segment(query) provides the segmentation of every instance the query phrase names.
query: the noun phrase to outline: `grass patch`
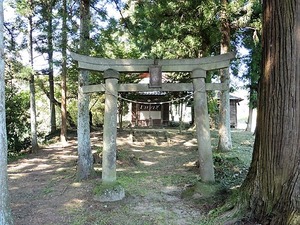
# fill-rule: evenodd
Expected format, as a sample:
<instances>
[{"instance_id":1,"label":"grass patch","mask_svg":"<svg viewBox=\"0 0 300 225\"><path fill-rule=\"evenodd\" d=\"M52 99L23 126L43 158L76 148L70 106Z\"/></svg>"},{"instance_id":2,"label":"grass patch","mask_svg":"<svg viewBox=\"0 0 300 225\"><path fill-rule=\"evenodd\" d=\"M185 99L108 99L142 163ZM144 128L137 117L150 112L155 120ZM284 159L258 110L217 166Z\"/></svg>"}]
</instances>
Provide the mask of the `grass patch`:
<instances>
[{"instance_id":1,"label":"grass patch","mask_svg":"<svg viewBox=\"0 0 300 225\"><path fill-rule=\"evenodd\" d=\"M8 159L7 157L8 163L9 163L25 158L28 154L29 153L23 152L8 152Z\"/></svg>"},{"instance_id":2,"label":"grass patch","mask_svg":"<svg viewBox=\"0 0 300 225\"><path fill-rule=\"evenodd\" d=\"M119 182L103 183L102 181L99 185L99 182L93 190L93 194L96 195L102 195L106 193L106 192L111 190L113 191L117 191L121 185L120 184Z\"/></svg>"},{"instance_id":3,"label":"grass patch","mask_svg":"<svg viewBox=\"0 0 300 225\"><path fill-rule=\"evenodd\" d=\"M199 194L202 199L206 199L211 198L220 190L220 186L216 184L210 183L197 182L193 185L192 185L185 190L182 194L182 197L185 198L189 198L196 194Z\"/></svg>"},{"instance_id":4,"label":"grass patch","mask_svg":"<svg viewBox=\"0 0 300 225\"><path fill-rule=\"evenodd\" d=\"M52 193L53 191L54 190L50 187L45 187L43 190L43 194L47 195L48 194Z\"/></svg>"},{"instance_id":5,"label":"grass patch","mask_svg":"<svg viewBox=\"0 0 300 225\"><path fill-rule=\"evenodd\" d=\"M147 192L147 190L149 186L149 181L151 180L151 176L148 173L144 172L133 173L124 171L126 172L119 172L118 177L117 179L119 184L123 187L124 187L125 191L130 195L137 195L144 196Z\"/></svg>"},{"instance_id":6,"label":"grass patch","mask_svg":"<svg viewBox=\"0 0 300 225\"><path fill-rule=\"evenodd\" d=\"M94 225L107 225L111 224L118 225L143 225L164 224L162 223L157 223L157 218L152 218L152 216L148 214L149 215L139 215L133 214L135 213L131 211L132 209L124 204L120 204L122 205L116 209L112 210L110 206L107 206L107 208L97 212L92 213L86 212L82 214L77 216L77 218L72 221L71 224L74 225L81 225L85 224Z\"/></svg>"},{"instance_id":7,"label":"grass patch","mask_svg":"<svg viewBox=\"0 0 300 225\"><path fill-rule=\"evenodd\" d=\"M213 156L215 169L216 181L220 183L224 186L229 189L233 187L238 186L242 183L246 176L251 162L252 156L254 137L251 132L247 132L239 130L232 130L232 141L233 147L231 151L225 152L220 152L214 151ZM216 138L213 141L213 149L217 149L217 141L218 139L216 133L218 131L212 131L212 132Z\"/></svg>"},{"instance_id":8,"label":"grass patch","mask_svg":"<svg viewBox=\"0 0 300 225\"><path fill-rule=\"evenodd\" d=\"M249 165L246 164L237 156L225 153L217 153L215 154L214 155L214 163L215 169L216 181L219 182L227 188L229 189L235 186L237 186L241 184L245 178L248 172Z\"/></svg>"},{"instance_id":9,"label":"grass patch","mask_svg":"<svg viewBox=\"0 0 300 225\"><path fill-rule=\"evenodd\" d=\"M199 180L200 179L198 175L190 174L189 175L185 174L177 173L175 174L160 176L159 179L163 186L170 186L174 185L178 186L182 186L186 184L193 184Z\"/></svg>"}]
</instances>

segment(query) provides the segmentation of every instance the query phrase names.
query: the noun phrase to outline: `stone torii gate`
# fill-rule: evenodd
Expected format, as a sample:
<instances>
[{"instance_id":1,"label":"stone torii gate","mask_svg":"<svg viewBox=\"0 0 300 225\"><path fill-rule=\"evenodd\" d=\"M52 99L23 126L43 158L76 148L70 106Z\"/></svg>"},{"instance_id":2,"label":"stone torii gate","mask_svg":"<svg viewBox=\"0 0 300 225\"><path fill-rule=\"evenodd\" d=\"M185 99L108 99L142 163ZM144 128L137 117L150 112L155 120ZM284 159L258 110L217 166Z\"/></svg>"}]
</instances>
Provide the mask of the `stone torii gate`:
<instances>
[{"instance_id":1,"label":"stone torii gate","mask_svg":"<svg viewBox=\"0 0 300 225\"><path fill-rule=\"evenodd\" d=\"M214 182L214 175L212 149L211 144L209 120L206 90L228 90L229 87L219 83L205 83L206 71L225 68L229 66L230 60L234 58L234 53L232 53L209 57L193 59L158 59L154 60L148 59L105 59L92 57L71 53L72 58L77 61L79 69L104 72L105 84L83 86L82 89L85 94L96 92L105 92L105 111L104 120L103 143L102 176L103 182L112 182L116 181L116 149L117 127L117 100L118 92L140 92L163 91L167 92L176 91L194 91L194 111L197 135L197 142L199 155L200 175L203 182ZM118 84L119 72L136 73L150 71L150 84ZM191 72L192 83L161 83L160 77L156 75L162 72ZM151 77L151 70L154 71L155 76Z\"/></svg>"}]
</instances>

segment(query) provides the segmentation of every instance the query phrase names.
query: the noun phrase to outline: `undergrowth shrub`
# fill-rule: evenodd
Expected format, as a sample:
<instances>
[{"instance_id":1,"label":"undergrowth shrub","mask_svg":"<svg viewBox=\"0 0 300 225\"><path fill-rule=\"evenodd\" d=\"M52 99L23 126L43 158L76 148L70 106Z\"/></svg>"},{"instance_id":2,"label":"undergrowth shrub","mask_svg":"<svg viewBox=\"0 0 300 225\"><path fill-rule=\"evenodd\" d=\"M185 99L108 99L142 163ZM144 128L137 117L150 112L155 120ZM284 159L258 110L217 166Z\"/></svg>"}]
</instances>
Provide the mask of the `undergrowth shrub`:
<instances>
[{"instance_id":1,"label":"undergrowth shrub","mask_svg":"<svg viewBox=\"0 0 300 225\"><path fill-rule=\"evenodd\" d=\"M29 106L30 108L29 93L27 92L17 92L13 89L6 89L6 121L7 133L8 153L15 153L19 152L23 149L29 148L30 144L30 123Z\"/></svg>"}]
</instances>

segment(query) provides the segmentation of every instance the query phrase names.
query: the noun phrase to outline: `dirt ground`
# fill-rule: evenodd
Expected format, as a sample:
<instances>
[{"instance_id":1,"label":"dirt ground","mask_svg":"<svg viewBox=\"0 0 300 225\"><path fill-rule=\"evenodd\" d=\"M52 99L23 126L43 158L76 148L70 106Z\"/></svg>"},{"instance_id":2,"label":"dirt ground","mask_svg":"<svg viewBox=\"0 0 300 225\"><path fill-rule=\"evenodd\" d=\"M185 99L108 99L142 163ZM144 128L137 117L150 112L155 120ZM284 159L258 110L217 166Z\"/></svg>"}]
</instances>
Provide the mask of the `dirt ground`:
<instances>
[{"instance_id":1,"label":"dirt ground","mask_svg":"<svg viewBox=\"0 0 300 225\"><path fill-rule=\"evenodd\" d=\"M101 165L95 163L96 177L85 181L76 181L77 140L75 136L70 140L68 145L64 146L58 142L42 147L37 154L30 154L24 158L9 164L8 169L12 211L15 225L46 225L55 224L59 225L120 224L172 224L176 225L195 224L207 224L205 215L208 210L215 206L216 202L201 203L201 193L192 194L189 198L184 198L183 193L200 179L194 162L197 158L197 151L196 140L193 133L188 132L181 134L176 131L157 130L149 132L145 131L135 131L132 142L129 132L118 132L117 172L118 180L125 189L127 195L122 201L102 203L94 200L94 189L101 184ZM100 151L102 144L102 134L100 130L91 133L92 148L93 152Z\"/></svg>"}]
</instances>

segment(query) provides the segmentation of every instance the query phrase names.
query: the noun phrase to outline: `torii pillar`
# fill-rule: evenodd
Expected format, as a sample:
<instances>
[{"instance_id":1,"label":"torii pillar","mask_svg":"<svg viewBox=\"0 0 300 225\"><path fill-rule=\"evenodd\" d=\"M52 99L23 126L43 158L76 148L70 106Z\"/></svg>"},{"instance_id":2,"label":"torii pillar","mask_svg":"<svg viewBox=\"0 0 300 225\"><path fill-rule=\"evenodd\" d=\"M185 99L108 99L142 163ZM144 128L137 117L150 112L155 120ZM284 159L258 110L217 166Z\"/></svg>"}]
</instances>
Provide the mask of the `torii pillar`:
<instances>
[{"instance_id":1,"label":"torii pillar","mask_svg":"<svg viewBox=\"0 0 300 225\"><path fill-rule=\"evenodd\" d=\"M194 90L194 105L195 121L197 133L197 140L199 156L199 166L200 176L203 182L214 182L215 180L214 176L213 161L212 151L211 144L210 131L207 99L205 77L206 79L206 71L202 69L196 69L192 71L192 75Z\"/></svg>"},{"instance_id":2,"label":"torii pillar","mask_svg":"<svg viewBox=\"0 0 300 225\"><path fill-rule=\"evenodd\" d=\"M118 86L119 72L113 69L109 69L104 71L105 87L105 108L104 119L103 138L102 171L102 181L105 183L116 182L116 153L117 123L117 106Z\"/></svg>"}]
</instances>

